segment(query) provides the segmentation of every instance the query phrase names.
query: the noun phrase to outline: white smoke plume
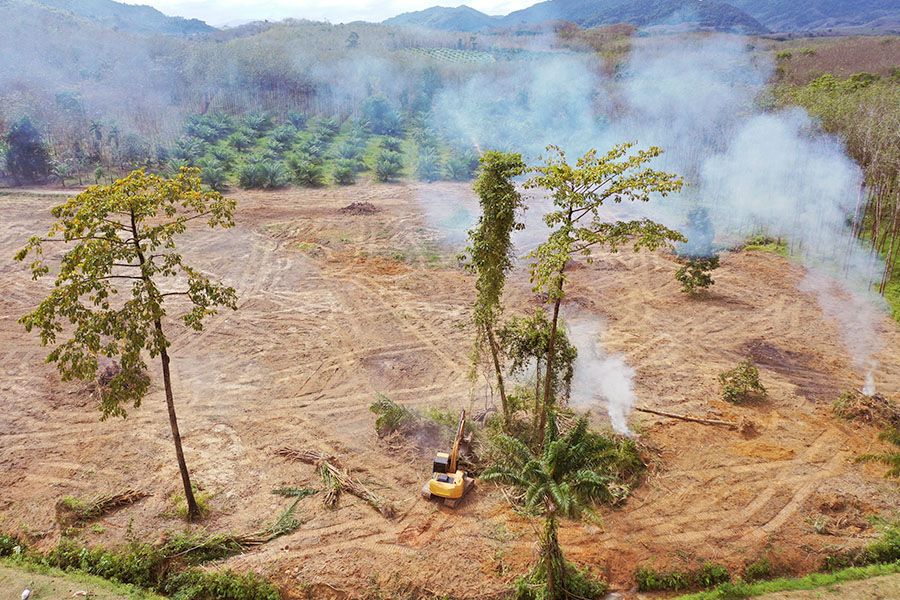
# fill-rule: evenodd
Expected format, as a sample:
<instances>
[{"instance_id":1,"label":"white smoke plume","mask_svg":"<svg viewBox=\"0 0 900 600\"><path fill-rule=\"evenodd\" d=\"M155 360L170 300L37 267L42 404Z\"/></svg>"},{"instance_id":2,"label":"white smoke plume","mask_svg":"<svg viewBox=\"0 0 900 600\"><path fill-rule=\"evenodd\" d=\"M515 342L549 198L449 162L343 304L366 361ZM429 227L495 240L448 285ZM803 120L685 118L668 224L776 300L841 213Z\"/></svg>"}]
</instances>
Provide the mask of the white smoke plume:
<instances>
[{"instance_id":1,"label":"white smoke plume","mask_svg":"<svg viewBox=\"0 0 900 600\"><path fill-rule=\"evenodd\" d=\"M809 273L800 288L816 297L826 317L835 322L855 366L873 385L874 355L880 347L877 325L884 302L870 290L882 270L882 260L855 239L847 222L855 214L861 191L861 173L836 137L824 134L804 111L763 108L773 67L771 60L748 45L747 38L717 35L701 37L662 36L636 39L630 60L615 79L606 78L582 56L559 54L548 60L517 64L515 70L489 84L478 77L459 87L442 91L435 108L435 119L457 134L468 136L482 148L508 148L522 151L531 161L547 143L557 143L573 157L591 147L601 150L626 140L664 147L665 153L654 166L684 175L686 186L682 195L633 207L634 211L681 230L691 207L706 207L718 241L739 241L757 232L788 241L793 259L801 261ZM533 246L533 235L518 235L528 250ZM536 205L529 216L530 222L538 221L542 209Z\"/></svg>"},{"instance_id":2,"label":"white smoke plume","mask_svg":"<svg viewBox=\"0 0 900 600\"><path fill-rule=\"evenodd\" d=\"M628 426L628 419L636 400L634 388L635 370L627 364L623 356L606 352L601 343L602 324L598 319L580 315L573 319L566 319L568 337L578 351L572 385L570 401L573 406L588 409L600 403L604 404L614 430L624 435L634 435Z\"/></svg>"}]
</instances>

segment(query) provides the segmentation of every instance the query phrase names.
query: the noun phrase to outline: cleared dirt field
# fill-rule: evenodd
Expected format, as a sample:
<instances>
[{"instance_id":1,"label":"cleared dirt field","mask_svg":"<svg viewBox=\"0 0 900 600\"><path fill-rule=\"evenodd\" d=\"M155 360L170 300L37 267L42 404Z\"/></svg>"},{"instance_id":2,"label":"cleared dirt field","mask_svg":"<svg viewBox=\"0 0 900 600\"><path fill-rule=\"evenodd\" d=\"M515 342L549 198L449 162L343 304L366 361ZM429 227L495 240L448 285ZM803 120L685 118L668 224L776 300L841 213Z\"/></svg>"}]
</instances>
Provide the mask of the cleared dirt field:
<instances>
[{"instance_id":1,"label":"cleared dirt field","mask_svg":"<svg viewBox=\"0 0 900 600\"><path fill-rule=\"evenodd\" d=\"M531 523L511 512L501 492L481 485L455 513L422 500L417 493L429 471L430 457L388 447L377 439L368 407L377 391L408 405L481 408L491 399L485 385L468 379L472 335L466 327L474 281L455 265L456 246L434 227L441 223L459 233L472 199L467 185L362 185L345 188L233 194L239 200L235 230L191 234L185 244L185 257L238 289L240 310L215 316L201 335L170 325L176 398L187 460L196 481L212 496L213 515L203 526L216 531L253 531L271 522L287 504L272 488L318 482L311 466L287 462L272 453L283 446L316 448L338 456L373 489L396 503L399 517L391 521L349 495L331 512L314 496L300 502L300 530L225 563L266 573L288 589L290 597L342 598L408 591L415 597L446 593L465 599L498 596L533 558ZM568 524L561 535L572 559L608 576L617 590L631 590L635 566L652 560L658 568L706 558L737 567L765 552L799 570L816 567L827 548L860 545L875 535L865 517L898 507L897 486L883 479L881 467L853 463L857 455L877 449L876 429L840 422L829 413L838 391L862 385L833 325L825 321L814 299L796 289L803 269L773 254L748 252L725 254L713 293L701 301L684 297L673 277L676 265L669 255L624 252L575 267L568 306L605 322L602 343L607 350L623 354L635 371L639 406L756 423L752 434L632 414L632 423L655 462L650 477L621 510L605 511L603 523ZM11 256L30 234L47 229L50 209L62 195L5 194L0 203L0 530L24 533L50 546L58 537L53 504L64 495L85 497L130 486L154 495L103 520L103 530L84 529L84 541L114 543L133 537L151 542L185 526L170 514L179 483L160 384L128 420L100 423L89 388L60 381L36 339L25 334L15 320L35 304L49 282L35 283ZM757 360L770 398L760 405L737 407L720 402L716 375L748 355ZM895 324L884 318L879 391L893 399L900 390L900 341ZM521 268L510 287L510 305L525 311L538 304ZM372 215L340 210L352 202L370 202L379 209ZM607 421L600 403L592 411L599 425Z\"/></svg>"}]
</instances>

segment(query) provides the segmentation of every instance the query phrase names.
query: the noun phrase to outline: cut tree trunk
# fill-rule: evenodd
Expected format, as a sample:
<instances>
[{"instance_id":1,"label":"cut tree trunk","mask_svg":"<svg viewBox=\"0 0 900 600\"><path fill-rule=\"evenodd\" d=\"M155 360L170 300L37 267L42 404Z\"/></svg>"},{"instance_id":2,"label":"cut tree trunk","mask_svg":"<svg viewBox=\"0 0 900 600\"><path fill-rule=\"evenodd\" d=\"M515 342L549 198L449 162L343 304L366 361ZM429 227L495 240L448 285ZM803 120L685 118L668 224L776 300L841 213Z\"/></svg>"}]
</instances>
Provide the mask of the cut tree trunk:
<instances>
[{"instance_id":1,"label":"cut tree trunk","mask_svg":"<svg viewBox=\"0 0 900 600\"><path fill-rule=\"evenodd\" d=\"M510 412L501 368L499 360L499 349L494 334L492 326L489 322L484 325L490 348L499 392L500 393L504 428L508 427L510 420Z\"/></svg>"},{"instance_id":2,"label":"cut tree trunk","mask_svg":"<svg viewBox=\"0 0 900 600\"><path fill-rule=\"evenodd\" d=\"M642 412L670 418L703 424L710 425L726 426L732 428L737 428L739 427L738 423L730 421L694 417L650 409L646 408L636 407L635 410Z\"/></svg>"},{"instance_id":3,"label":"cut tree trunk","mask_svg":"<svg viewBox=\"0 0 900 600\"><path fill-rule=\"evenodd\" d=\"M562 290L558 289L559 294L555 300L545 368L545 373L543 403L540 413L540 421L537 433L538 443L538 447L542 448L544 443L544 434L552 391L553 379L553 365L560 307ZM560 289L562 284L560 280ZM562 275L562 269L560 275Z\"/></svg>"}]
</instances>

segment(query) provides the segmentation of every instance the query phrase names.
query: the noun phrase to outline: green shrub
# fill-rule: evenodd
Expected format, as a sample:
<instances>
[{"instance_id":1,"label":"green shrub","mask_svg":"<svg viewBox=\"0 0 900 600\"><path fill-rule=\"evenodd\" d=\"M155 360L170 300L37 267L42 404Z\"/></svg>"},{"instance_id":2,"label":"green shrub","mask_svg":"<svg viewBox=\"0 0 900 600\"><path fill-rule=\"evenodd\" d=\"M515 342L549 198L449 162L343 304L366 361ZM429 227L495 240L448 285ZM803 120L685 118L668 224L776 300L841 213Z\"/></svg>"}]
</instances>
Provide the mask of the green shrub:
<instances>
[{"instance_id":1,"label":"green shrub","mask_svg":"<svg viewBox=\"0 0 900 600\"><path fill-rule=\"evenodd\" d=\"M717 255L706 257L693 257L687 258L683 265L676 271L675 278L681 285L681 292L691 295L694 295L714 284L714 281L711 275L711 271L720 267L720 261Z\"/></svg>"},{"instance_id":2,"label":"green shrub","mask_svg":"<svg viewBox=\"0 0 900 600\"><path fill-rule=\"evenodd\" d=\"M562 593L561 598L566 598L592 600L600 600L606 597L609 589L608 585L605 581L595 578L589 571L580 569L571 563L566 562L564 568L564 577L560 585ZM545 568L542 560L530 573L517 579L515 583L515 600L550 600L547 594Z\"/></svg>"},{"instance_id":3,"label":"green shrub","mask_svg":"<svg viewBox=\"0 0 900 600\"><path fill-rule=\"evenodd\" d=\"M209 503L213 495L199 489L192 485L194 497L200 512L200 519L204 518L210 513ZM175 514L182 519L188 520L188 509L186 500L182 491L173 495L171 499L173 503Z\"/></svg>"},{"instance_id":4,"label":"green shrub","mask_svg":"<svg viewBox=\"0 0 900 600\"><path fill-rule=\"evenodd\" d=\"M27 548L25 544L20 540L17 537L4 534L0 534L0 557L5 557L24 553Z\"/></svg>"},{"instance_id":5,"label":"green shrub","mask_svg":"<svg viewBox=\"0 0 900 600\"><path fill-rule=\"evenodd\" d=\"M217 191L222 191L227 187L228 181L228 177L223 165L217 160L213 158L204 158L198 161L197 165L201 170L201 178L204 184Z\"/></svg>"},{"instance_id":6,"label":"green shrub","mask_svg":"<svg viewBox=\"0 0 900 600\"><path fill-rule=\"evenodd\" d=\"M311 130L314 138L315 138L326 144L330 142L336 136L340 129L339 123L333 118L325 118L317 121Z\"/></svg>"},{"instance_id":7,"label":"green shrub","mask_svg":"<svg viewBox=\"0 0 900 600\"><path fill-rule=\"evenodd\" d=\"M213 113L205 115L193 115L189 117L185 126L185 133L189 136L198 138L210 143L213 143L224 138L234 131L235 125L232 118L222 113Z\"/></svg>"},{"instance_id":8,"label":"green shrub","mask_svg":"<svg viewBox=\"0 0 900 600\"><path fill-rule=\"evenodd\" d=\"M639 591L651 592L656 591L680 591L699 588L709 589L730 581L730 574L724 566L706 561L699 568L688 571L658 571L649 567L639 567L635 573L635 578Z\"/></svg>"},{"instance_id":9,"label":"green shrub","mask_svg":"<svg viewBox=\"0 0 900 600\"><path fill-rule=\"evenodd\" d=\"M377 155L375 162L375 177L377 181L384 182L394 181L399 178L402 171L402 159L400 153L382 146Z\"/></svg>"},{"instance_id":10,"label":"green shrub","mask_svg":"<svg viewBox=\"0 0 900 600\"><path fill-rule=\"evenodd\" d=\"M689 589L690 585L690 578L688 574L683 572L677 571L662 572L646 567L639 567L635 573L635 579L637 584L638 590L643 592L664 591L679 591Z\"/></svg>"},{"instance_id":11,"label":"green shrub","mask_svg":"<svg viewBox=\"0 0 900 600\"><path fill-rule=\"evenodd\" d=\"M166 559L158 549L146 544L132 544L123 552L114 552L99 548L86 548L68 539L64 539L43 558L43 562L49 566L69 571L74 570L93 575L119 583L125 583L148 589L155 589L168 568Z\"/></svg>"},{"instance_id":12,"label":"green shrub","mask_svg":"<svg viewBox=\"0 0 900 600\"><path fill-rule=\"evenodd\" d=\"M773 238L764 234L756 234L747 239L743 247L744 250L770 252L786 257L788 256L788 251L787 244L780 238Z\"/></svg>"},{"instance_id":13,"label":"green shrub","mask_svg":"<svg viewBox=\"0 0 900 600\"><path fill-rule=\"evenodd\" d=\"M209 156L214 159L220 162L223 168L228 169L234 164L236 158L236 154L233 149L227 146L219 145L210 147L209 152Z\"/></svg>"},{"instance_id":14,"label":"green shrub","mask_svg":"<svg viewBox=\"0 0 900 600\"><path fill-rule=\"evenodd\" d=\"M293 180L300 185L308 187L318 187L324 185L324 170L321 164L311 156L303 154L296 154L288 157L288 166L291 172Z\"/></svg>"},{"instance_id":15,"label":"green shrub","mask_svg":"<svg viewBox=\"0 0 900 600\"><path fill-rule=\"evenodd\" d=\"M851 567L859 567L876 564L884 564L900 561L900 521L882 524L882 533L878 540L862 548L847 550L827 556L823 561L822 570L829 572Z\"/></svg>"},{"instance_id":16,"label":"green shrub","mask_svg":"<svg viewBox=\"0 0 900 600\"><path fill-rule=\"evenodd\" d=\"M365 149L364 143L360 143L358 140L347 139L338 145L334 152L339 159L351 160L355 163L360 161Z\"/></svg>"},{"instance_id":17,"label":"green shrub","mask_svg":"<svg viewBox=\"0 0 900 600\"><path fill-rule=\"evenodd\" d=\"M219 559L241 553L244 547L235 536L228 534L216 534L210 535L200 532L194 533L179 533L171 537L160 549L161 554L166 557L177 557L179 561L194 565Z\"/></svg>"},{"instance_id":18,"label":"green shrub","mask_svg":"<svg viewBox=\"0 0 900 600\"><path fill-rule=\"evenodd\" d=\"M398 114L384 97L378 96L371 96L364 101L361 111L363 116L364 121L371 132L377 135L399 135L402 131L400 118Z\"/></svg>"},{"instance_id":19,"label":"green shrub","mask_svg":"<svg viewBox=\"0 0 900 600\"><path fill-rule=\"evenodd\" d=\"M234 148L240 151L248 149L253 146L254 142L253 138L244 130L238 130L231 134L227 139L227 143Z\"/></svg>"},{"instance_id":20,"label":"green shrub","mask_svg":"<svg viewBox=\"0 0 900 600\"><path fill-rule=\"evenodd\" d=\"M710 562L705 562L693 575L694 582L696 586L704 589L711 588L723 583L730 581L730 575L728 569L721 565Z\"/></svg>"},{"instance_id":21,"label":"green shrub","mask_svg":"<svg viewBox=\"0 0 900 600\"><path fill-rule=\"evenodd\" d=\"M306 115L302 113L295 111L291 111L287 113L287 119L290 124L293 125L296 130L303 130L305 127L308 119Z\"/></svg>"},{"instance_id":22,"label":"green shrub","mask_svg":"<svg viewBox=\"0 0 900 600\"><path fill-rule=\"evenodd\" d=\"M733 403L741 403L757 397L762 397L766 396L766 390L760 381L758 369L752 361L748 359L741 362L733 369L720 373L719 380L722 385L722 396L725 401Z\"/></svg>"},{"instance_id":23,"label":"green shrub","mask_svg":"<svg viewBox=\"0 0 900 600\"><path fill-rule=\"evenodd\" d=\"M457 181L468 181L472 179L478 166L478 156L472 153L454 153L449 157L444 166L444 175L446 179Z\"/></svg>"},{"instance_id":24,"label":"green shrub","mask_svg":"<svg viewBox=\"0 0 900 600\"><path fill-rule=\"evenodd\" d=\"M246 189L272 189L286 186L290 180L289 172L281 161L274 160L257 156L249 159L240 169L238 173L239 185Z\"/></svg>"},{"instance_id":25,"label":"green shrub","mask_svg":"<svg viewBox=\"0 0 900 600\"><path fill-rule=\"evenodd\" d=\"M401 429L406 426L413 423L418 419L417 415L407 408L395 402L383 394L377 393L375 402L369 407L370 411L377 415L375 426L376 431L379 437L383 437Z\"/></svg>"},{"instance_id":26,"label":"green shrub","mask_svg":"<svg viewBox=\"0 0 900 600\"><path fill-rule=\"evenodd\" d=\"M191 569L170 576L165 582L160 591L168 596L173 600L280 600L281 596L276 588L266 580L253 573L239 574L229 570L217 572L206 572L195 569Z\"/></svg>"},{"instance_id":27,"label":"green shrub","mask_svg":"<svg viewBox=\"0 0 900 600\"><path fill-rule=\"evenodd\" d=\"M201 139L189 137L183 137L176 141L172 149L171 156L175 159L184 161L191 165L207 152L208 144Z\"/></svg>"},{"instance_id":28,"label":"green shrub","mask_svg":"<svg viewBox=\"0 0 900 600\"><path fill-rule=\"evenodd\" d=\"M242 123L258 137L262 137L272 126L272 120L270 116L264 113L251 113L244 116Z\"/></svg>"},{"instance_id":29,"label":"green shrub","mask_svg":"<svg viewBox=\"0 0 900 600\"><path fill-rule=\"evenodd\" d=\"M380 143L380 148L383 150L387 150L395 152L400 153L402 149L402 140L397 137L393 137L389 136L382 139Z\"/></svg>"},{"instance_id":30,"label":"green shrub","mask_svg":"<svg viewBox=\"0 0 900 600\"><path fill-rule=\"evenodd\" d=\"M271 138L280 144L286 147L292 145L296 139L298 131L293 125L286 124L276 127L271 133Z\"/></svg>"},{"instance_id":31,"label":"green shrub","mask_svg":"<svg viewBox=\"0 0 900 600\"><path fill-rule=\"evenodd\" d=\"M743 576L744 580L751 582L763 580L771 578L773 575L773 571L771 563L765 556L759 559L746 565L744 569Z\"/></svg>"},{"instance_id":32,"label":"green shrub","mask_svg":"<svg viewBox=\"0 0 900 600\"><path fill-rule=\"evenodd\" d=\"M336 183L340 185L350 185L356 182L357 165L355 161L344 159L339 159L335 165L333 175Z\"/></svg>"},{"instance_id":33,"label":"green shrub","mask_svg":"<svg viewBox=\"0 0 900 600\"><path fill-rule=\"evenodd\" d=\"M227 543L227 536L201 536L188 534L175 537L161 549L145 544L132 544L119 551L83 547L66 538L39 560L42 564L67 571L77 571L112 581L162 593L179 600L278 600L280 596L276 588L263 578L253 573L241 574L232 571L208 572L195 569L179 570L178 567L186 562L191 564L222 557L235 553L236 548Z\"/></svg>"},{"instance_id":34,"label":"green shrub","mask_svg":"<svg viewBox=\"0 0 900 600\"><path fill-rule=\"evenodd\" d=\"M436 148L429 146L420 146L416 157L415 172L416 178L422 181L429 182L433 182L439 179L441 171L440 157Z\"/></svg>"}]
</instances>

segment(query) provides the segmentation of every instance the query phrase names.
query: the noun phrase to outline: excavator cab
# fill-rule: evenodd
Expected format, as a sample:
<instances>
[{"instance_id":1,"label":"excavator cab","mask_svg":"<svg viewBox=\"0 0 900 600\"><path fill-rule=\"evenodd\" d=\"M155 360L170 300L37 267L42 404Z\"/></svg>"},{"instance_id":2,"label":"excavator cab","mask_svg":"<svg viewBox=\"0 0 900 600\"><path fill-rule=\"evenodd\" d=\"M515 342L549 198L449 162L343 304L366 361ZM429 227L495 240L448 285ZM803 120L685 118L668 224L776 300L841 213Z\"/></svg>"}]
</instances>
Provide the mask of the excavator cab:
<instances>
[{"instance_id":1,"label":"excavator cab","mask_svg":"<svg viewBox=\"0 0 900 600\"><path fill-rule=\"evenodd\" d=\"M426 483L422 490L423 497L428 498L434 497L443 499L446 506L455 507L458 502L469 490L474 483L474 479L467 477L463 470L458 469L458 458L461 444L463 439L465 420L465 409L461 414L456 435L450 453L438 452L433 461L432 476Z\"/></svg>"}]
</instances>

